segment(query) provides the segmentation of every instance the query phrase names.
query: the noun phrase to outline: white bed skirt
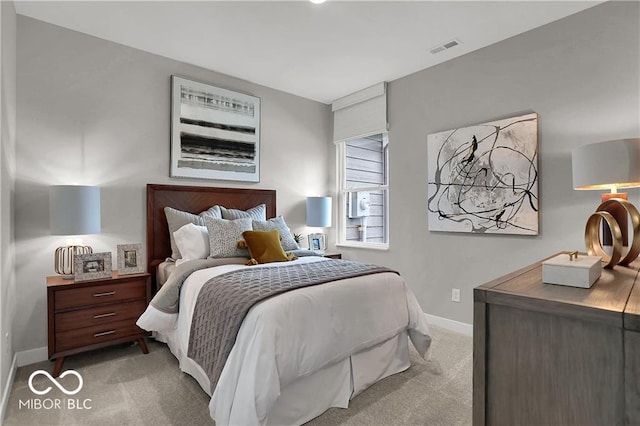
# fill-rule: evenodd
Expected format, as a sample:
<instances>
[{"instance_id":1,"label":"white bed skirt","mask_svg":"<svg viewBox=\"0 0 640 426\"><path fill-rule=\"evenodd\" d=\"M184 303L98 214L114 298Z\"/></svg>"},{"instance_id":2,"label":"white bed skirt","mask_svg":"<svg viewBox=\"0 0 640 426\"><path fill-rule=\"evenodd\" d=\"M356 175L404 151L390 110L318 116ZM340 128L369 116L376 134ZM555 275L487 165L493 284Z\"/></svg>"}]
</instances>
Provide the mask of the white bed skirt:
<instances>
[{"instance_id":1,"label":"white bed skirt","mask_svg":"<svg viewBox=\"0 0 640 426\"><path fill-rule=\"evenodd\" d=\"M300 378L282 389L280 394L268 416L266 425L300 425L318 416L331 407L347 408L351 399L381 379L405 370L410 366L408 350L408 332L404 331L393 338L367 349L361 351L344 360L324 368L308 376ZM209 379L201 367L194 361L188 357L180 346L176 333L157 333L156 339L168 344L171 351L178 360L181 370L193 377L207 394L211 395ZM212 406L210 410L213 416Z\"/></svg>"}]
</instances>

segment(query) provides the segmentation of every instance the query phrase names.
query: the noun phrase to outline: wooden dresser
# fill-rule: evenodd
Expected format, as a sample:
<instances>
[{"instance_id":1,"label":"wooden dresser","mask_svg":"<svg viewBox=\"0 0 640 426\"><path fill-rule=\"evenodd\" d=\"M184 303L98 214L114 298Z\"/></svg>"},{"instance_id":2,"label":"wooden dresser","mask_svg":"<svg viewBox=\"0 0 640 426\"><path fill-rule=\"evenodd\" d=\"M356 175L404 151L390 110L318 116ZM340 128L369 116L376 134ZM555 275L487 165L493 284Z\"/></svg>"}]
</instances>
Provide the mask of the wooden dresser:
<instances>
[{"instance_id":1,"label":"wooden dresser","mask_svg":"<svg viewBox=\"0 0 640 426\"><path fill-rule=\"evenodd\" d=\"M640 260L636 259L629 267L616 266L614 270L605 270L592 288L586 289L546 284L542 283L542 266L539 262L478 287L474 291L473 424L477 426L492 425L640 425Z\"/></svg>"},{"instance_id":2,"label":"wooden dresser","mask_svg":"<svg viewBox=\"0 0 640 426\"><path fill-rule=\"evenodd\" d=\"M149 353L144 339L146 332L135 325L137 318L144 312L151 298L151 283L150 274L146 273L120 276L114 271L112 278L78 282L66 280L59 276L47 277L48 323L48 349L49 359L56 359L53 376L57 377L60 373L66 356L119 343L136 340L144 353Z\"/></svg>"}]
</instances>

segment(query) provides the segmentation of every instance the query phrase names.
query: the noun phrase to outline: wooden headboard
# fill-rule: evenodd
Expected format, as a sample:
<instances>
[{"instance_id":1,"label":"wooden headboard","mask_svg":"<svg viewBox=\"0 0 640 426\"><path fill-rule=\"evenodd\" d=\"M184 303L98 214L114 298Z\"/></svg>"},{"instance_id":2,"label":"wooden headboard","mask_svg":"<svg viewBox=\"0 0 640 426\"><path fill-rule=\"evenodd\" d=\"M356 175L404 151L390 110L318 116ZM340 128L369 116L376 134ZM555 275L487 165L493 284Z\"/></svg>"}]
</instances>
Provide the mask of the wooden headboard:
<instances>
[{"instance_id":1,"label":"wooden headboard","mask_svg":"<svg viewBox=\"0 0 640 426\"><path fill-rule=\"evenodd\" d=\"M267 219L276 216L276 190L245 189L171 185L147 184L147 266L155 285L156 267L167 258L171 256L170 238L164 208L169 207L196 214L206 210L215 204L229 208L245 210L260 204L266 204Z\"/></svg>"}]
</instances>

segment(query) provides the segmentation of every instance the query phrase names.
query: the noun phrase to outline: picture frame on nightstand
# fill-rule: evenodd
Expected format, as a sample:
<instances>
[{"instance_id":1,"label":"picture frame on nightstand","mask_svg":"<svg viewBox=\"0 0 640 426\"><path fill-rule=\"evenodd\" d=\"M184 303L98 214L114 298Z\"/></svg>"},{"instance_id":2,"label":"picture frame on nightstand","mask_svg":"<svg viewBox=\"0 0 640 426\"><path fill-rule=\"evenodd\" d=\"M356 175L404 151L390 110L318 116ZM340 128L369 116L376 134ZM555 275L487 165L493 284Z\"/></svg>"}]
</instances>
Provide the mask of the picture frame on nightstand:
<instances>
[{"instance_id":1,"label":"picture frame on nightstand","mask_svg":"<svg viewBox=\"0 0 640 426\"><path fill-rule=\"evenodd\" d=\"M325 234L321 233L308 234L309 250L323 252L326 250L326 238Z\"/></svg>"},{"instance_id":2,"label":"picture frame on nightstand","mask_svg":"<svg viewBox=\"0 0 640 426\"><path fill-rule=\"evenodd\" d=\"M108 278L112 277L112 252L101 252L99 253L92 253L77 255L74 258L75 273L74 278L76 282L94 280Z\"/></svg>"},{"instance_id":3,"label":"picture frame on nightstand","mask_svg":"<svg viewBox=\"0 0 640 426\"><path fill-rule=\"evenodd\" d=\"M118 275L124 275L142 273L146 270L144 249L142 243L138 243L134 244L125 244L117 245L117 257Z\"/></svg>"}]
</instances>

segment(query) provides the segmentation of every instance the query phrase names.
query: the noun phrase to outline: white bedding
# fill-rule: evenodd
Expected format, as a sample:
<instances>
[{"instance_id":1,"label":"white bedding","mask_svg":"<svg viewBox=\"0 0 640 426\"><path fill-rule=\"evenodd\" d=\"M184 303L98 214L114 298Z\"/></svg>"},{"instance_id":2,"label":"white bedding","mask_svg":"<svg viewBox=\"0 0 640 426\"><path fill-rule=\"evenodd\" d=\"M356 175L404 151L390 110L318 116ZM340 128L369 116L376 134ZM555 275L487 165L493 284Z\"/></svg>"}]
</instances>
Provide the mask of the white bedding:
<instances>
[{"instance_id":1,"label":"white bedding","mask_svg":"<svg viewBox=\"0 0 640 426\"><path fill-rule=\"evenodd\" d=\"M431 341L425 317L414 296L400 277L392 273L382 273L298 289L260 302L249 311L240 329L234 346L225 365L210 403L210 411L217 424L267 424L279 419L309 420L331 406L346 406L349 397L374 381L408 367L406 351L406 329L420 354L424 354ZM162 332L173 352L180 360L182 369L195 377L206 391L210 382L200 367L186 356L192 315L197 295L206 281L216 275L244 267L240 265L225 265L194 272L184 283L180 294L180 311L177 319L150 306L136 323L146 330ZM326 391L311 408L312 413L286 413L297 408L292 403L313 383ZM297 263L324 261L322 257L303 257ZM353 368L354 354L358 354L361 368ZM376 371L366 372L367 365L377 365ZM251 267L274 267L282 264L266 264ZM283 394L292 395L287 402Z\"/></svg>"}]
</instances>

